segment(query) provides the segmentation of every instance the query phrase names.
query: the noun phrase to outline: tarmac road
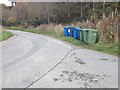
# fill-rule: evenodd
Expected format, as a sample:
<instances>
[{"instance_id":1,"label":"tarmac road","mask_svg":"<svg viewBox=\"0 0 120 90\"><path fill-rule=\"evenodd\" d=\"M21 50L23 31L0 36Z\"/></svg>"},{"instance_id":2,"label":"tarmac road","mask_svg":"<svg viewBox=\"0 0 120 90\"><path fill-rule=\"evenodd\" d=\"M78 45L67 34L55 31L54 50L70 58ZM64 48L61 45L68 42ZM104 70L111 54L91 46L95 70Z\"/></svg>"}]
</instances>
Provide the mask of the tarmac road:
<instances>
[{"instance_id":1,"label":"tarmac road","mask_svg":"<svg viewBox=\"0 0 120 90\"><path fill-rule=\"evenodd\" d=\"M116 56L106 54L91 50L73 47L61 41L51 38L47 36L30 33L26 32L16 31L11 30L11 31L14 35L14 36L7 40L2 42L0 42L1 45L2 43L2 47L0 47L0 51L2 51L2 88L54 88L118 88L118 57Z\"/></svg>"}]
</instances>

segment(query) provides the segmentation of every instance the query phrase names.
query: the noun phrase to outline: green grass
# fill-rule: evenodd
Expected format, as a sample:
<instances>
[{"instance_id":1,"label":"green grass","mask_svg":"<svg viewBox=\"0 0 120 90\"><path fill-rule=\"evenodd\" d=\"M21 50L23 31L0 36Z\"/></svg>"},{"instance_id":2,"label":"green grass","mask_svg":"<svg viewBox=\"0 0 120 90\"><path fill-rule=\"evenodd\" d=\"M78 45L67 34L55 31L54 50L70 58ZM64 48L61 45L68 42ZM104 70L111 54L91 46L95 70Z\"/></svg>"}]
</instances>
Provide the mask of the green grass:
<instances>
[{"instance_id":1,"label":"green grass","mask_svg":"<svg viewBox=\"0 0 120 90\"><path fill-rule=\"evenodd\" d=\"M110 54L118 56L118 53L120 53L118 46L120 46L120 44L118 43L110 43L102 42L94 44L86 44L82 42L71 37L63 37L65 36L59 38L70 43L76 46L89 49L98 51ZM120 55L119 54L119 56L120 56Z\"/></svg>"},{"instance_id":2,"label":"green grass","mask_svg":"<svg viewBox=\"0 0 120 90\"><path fill-rule=\"evenodd\" d=\"M2 31L4 32L0 33L0 42L9 38L14 35L12 33L7 31Z\"/></svg>"},{"instance_id":3,"label":"green grass","mask_svg":"<svg viewBox=\"0 0 120 90\"><path fill-rule=\"evenodd\" d=\"M40 31L40 30L33 29L35 30L29 30L17 27L18 28L14 27L10 28L9 26L9 29L16 30L18 30L30 32L40 34L42 34L55 37L59 39L70 43L76 46L89 49L94 50L101 52L108 53L109 54L118 56L119 53L119 57L120 56L119 52L120 53L118 46L120 46L120 43L113 43L105 42L101 42L94 44L86 44L82 42L71 37L67 37L62 34L58 34L54 32L50 31L52 32L48 31L50 32L43 30Z\"/></svg>"}]
</instances>

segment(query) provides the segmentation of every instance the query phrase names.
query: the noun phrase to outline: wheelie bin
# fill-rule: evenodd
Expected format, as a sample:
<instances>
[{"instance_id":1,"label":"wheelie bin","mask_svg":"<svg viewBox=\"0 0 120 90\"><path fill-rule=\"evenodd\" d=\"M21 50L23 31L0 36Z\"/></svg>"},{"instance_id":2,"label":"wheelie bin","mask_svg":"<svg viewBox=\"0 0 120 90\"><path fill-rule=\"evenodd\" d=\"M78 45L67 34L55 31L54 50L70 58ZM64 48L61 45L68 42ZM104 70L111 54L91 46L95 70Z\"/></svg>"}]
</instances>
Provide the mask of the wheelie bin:
<instances>
[{"instance_id":1,"label":"wheelie bin","mask_svg":"<svg viewBox=\"0 0 120 90\"><path fill-rule=\"evenodd\" d=\"M73 37L73 32L74 34L73 29L74 27L70 27L70 36Z\"/></svg>"},{"instance_id":2,"label":"wheelie bin","mask_svg":"<svg viewBox=\"0 0 120 90\"><path fill-rule=\"evenodd\" d=\"M86 29L82 29L83 37L83 42L86 43L87 43L88 35L88 30Z\"/></svg>"},{"instance_id":3,"label":"wheelie bin","mask_svg":"<svg viewBox=\"0 0 120 90\"><path fill-rule=\"evenodd\" d=\"M90 44L95 44L97 39L97 35L98 31L93 29L88 29L88 34L87 43Z\"/></svg>"},{"instance_id":4,"label":"wheelie bin","mask_svg":"<svg viewBox=\"0 0 120 90\"><path fill-rule=\"evenodd\" d=\"M83 43L83 30L81 29L79 30L78 31L78 40L82 41Z\"/></svg>"},{"instance_id":5,"label":"wheelie bin","mask_svg":"<svg viewBox=\"0 0 120 90\"><path fill-rule=\"evenodd\" d=\"M80 29L81 28L75 27L73 29L73 38L78 39L78 32Z\"/></svg>"},{"instance_id":6,"label":"wheelie bin","mask_svg":"<svg viewBox=\"0 0 120 90\"><path fill-rule=\"evenodd\" d=\"M64 36L69 36L73 37L73 32L74 34L73 29L74 27L65 26L64 29Z\"/></svg>"},{"instance_id":7,"label":"wheelie bin","mask_svg":"<svg viewBox=\"0 0 120 90\"><path fill-rule=\"evenodd\" d=\"M68 36L68 31L69 27L65 26L64 29L64 36Z\"/></svg>"}]
</instances>

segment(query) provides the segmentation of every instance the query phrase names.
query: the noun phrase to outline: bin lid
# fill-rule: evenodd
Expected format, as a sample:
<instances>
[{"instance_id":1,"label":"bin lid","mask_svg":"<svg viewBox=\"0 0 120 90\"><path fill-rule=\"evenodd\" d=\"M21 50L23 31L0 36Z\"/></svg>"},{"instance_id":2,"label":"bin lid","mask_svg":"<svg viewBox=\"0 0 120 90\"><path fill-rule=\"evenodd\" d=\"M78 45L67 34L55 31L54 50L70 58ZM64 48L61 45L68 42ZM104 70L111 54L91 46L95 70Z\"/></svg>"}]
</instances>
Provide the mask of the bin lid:
<instances>
[{"instance_id":1,"label":"bin lid","mask_svg":"<svg viewBox=\"0 0 120 90\"><path fill-rule=\"evenodd\" d=\"M89 31L93 31L97 32L99 30L92 29L88 29Z\"/></svg>"},{"instance_id":2,"label":"bin lid","mask_svg":"<svg viewBox=\"0 0 120 90\"><path fill-rule=\"evenodd\" d=\"M83 28L80 30L85 30L86 31L88 29Z\"/></svg>"},{"instance_id":3,"label":"bin lid","mask_svg":"<svg viewBox=\"0 0 120 90\"><path fill-rule=\"evenodd\" d=\"M70 28L70 26L64 26L64 28Z\"/></svg>"},{"instance_id":4,"label":"bin lid","mask_svg":"<svg viewBox=\"0 0 120 90\"><path fill-rule=\"evenodd\" d=\"M93 31L97 32L99 30L91 29L82 28L81 30Z\"/></svg>"},{"instance_id":5,"label":"bin lid","mask_svg":"<svg viewBox=\"0 0 120 90\"><path fill-rule=\"evenodd\" d=\"M80 30L80 28L78 27L74 27L75 30Z\"/></svg>"}]
</instances>

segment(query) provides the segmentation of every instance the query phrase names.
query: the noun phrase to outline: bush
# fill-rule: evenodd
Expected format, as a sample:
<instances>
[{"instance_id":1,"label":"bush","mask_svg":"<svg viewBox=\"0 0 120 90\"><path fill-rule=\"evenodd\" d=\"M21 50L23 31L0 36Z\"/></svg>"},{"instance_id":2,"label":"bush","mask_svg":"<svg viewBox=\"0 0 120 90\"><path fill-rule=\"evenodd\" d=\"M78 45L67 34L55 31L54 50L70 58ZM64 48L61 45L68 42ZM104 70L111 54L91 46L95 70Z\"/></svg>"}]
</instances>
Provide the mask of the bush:
<instances>
[{"instance_id":1,"label":"bush","mask_svg":"<svg viewBox=\"0 0 120 90\"><path fill-rule=\"evenodd\" d=\"M99 31L100 40L106 40L112 42L118 42L118 26L120 25L118 25L120 22L118 22L119 20L118 21L119 17L113 18L109 16L110 17L105 17L104 19L100 20L96 26L96 27Z\"/></svg>"},{"instance_id":2,"label":"bush","mask_svg":"<svg viewBox=\"0 0 120 90\"><path fill-rule=\"evenodd\" d=\"M87 28L94 29L98 30L99 40L100 41L116 42L120 41L117 39L119 39L118 34L118 30L120 26L119 23L120 25L120 16L116 17L116 16L111 17L113 16L111 16L106 17L105 15L105 17L97 22L94 23L88 20L81 22L75 22L74 25L75 26L82 28Z\"/></svg>"},{"instance_id":3,"label":"bush","mask_svg":"<svg viewBox=\"0 0 120 90\"><path fill-rule=\"evenodd\" d=\"M7 21L7 25L15 25L16 21L16 17L12 16L8 18Z\"/></svg>"},{"instance_id":4,"label":"bush","mask_svg":"<svg viewBox=\"0 0 120 90\"><path fill-rule=\"evenodd\" d=\"M47 32L52 32L60 34L64 33L63 32L63 28L64 26L60 24L59 25L52 23L48 24L43 24L35 28L39 31L43 31L43 30Z\"/></svg>"}]
</instances>

